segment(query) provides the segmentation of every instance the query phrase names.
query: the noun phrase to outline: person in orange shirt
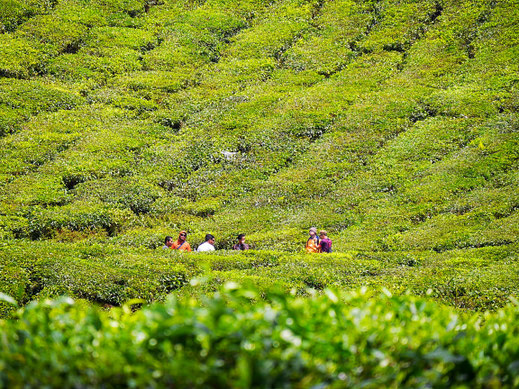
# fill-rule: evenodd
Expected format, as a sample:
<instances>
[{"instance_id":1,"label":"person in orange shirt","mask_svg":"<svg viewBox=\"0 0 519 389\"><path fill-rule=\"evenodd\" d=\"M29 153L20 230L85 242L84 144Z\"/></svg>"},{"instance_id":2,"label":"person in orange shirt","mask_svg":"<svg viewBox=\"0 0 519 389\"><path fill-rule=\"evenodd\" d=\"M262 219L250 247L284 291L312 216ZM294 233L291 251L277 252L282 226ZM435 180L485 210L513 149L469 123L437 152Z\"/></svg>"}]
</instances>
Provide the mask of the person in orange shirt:
<instances>
[{"instance_id":1,"label":"person in orange shirt","mask_svg":"<svg viewBox=\"0 0 519 389\"><path fill-rule=\"evenodd\" d=\"M171 245L171 249L175 250L191 252L192 250L190 245L186 240L187 236L187 232L185 231L181 231L177 240Z\"/></svg>"},{"instance_id":2,"label":"person in orange shirt","mask_svg":"<svg viewBox=\"0 0 519 389\"><path fill-rule=\"evenodd\" d=\"M307 253L319 253L320 251L320 245L319 238L317 235L317 230L315 227L311 227L313 228L310 228L309 233L310 237L308 239L306 244L306 248L305 248Z\"/></svg>"}]
</instances>

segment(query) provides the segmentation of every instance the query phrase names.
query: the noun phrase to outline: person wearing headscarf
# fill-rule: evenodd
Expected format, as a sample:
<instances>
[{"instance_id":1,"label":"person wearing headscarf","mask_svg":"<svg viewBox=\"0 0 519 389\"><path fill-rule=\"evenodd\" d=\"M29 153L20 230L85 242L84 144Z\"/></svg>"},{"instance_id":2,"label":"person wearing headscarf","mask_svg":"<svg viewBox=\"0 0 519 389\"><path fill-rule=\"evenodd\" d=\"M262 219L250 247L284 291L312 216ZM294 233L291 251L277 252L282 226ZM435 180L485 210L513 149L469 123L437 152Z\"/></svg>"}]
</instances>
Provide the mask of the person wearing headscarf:
<instances>
[{"instance_id":1,"label":"person wearing headscarf","mask_svg":"<svg viewBox=\"0 0 519 389\"><path fill-rule=\"evenodd\" d=\"M309 237L307 241L305 249L307 253L320 253L319 238L317 235L317 228L313 227L309 229Z\"/></svg>"}]
</instances>

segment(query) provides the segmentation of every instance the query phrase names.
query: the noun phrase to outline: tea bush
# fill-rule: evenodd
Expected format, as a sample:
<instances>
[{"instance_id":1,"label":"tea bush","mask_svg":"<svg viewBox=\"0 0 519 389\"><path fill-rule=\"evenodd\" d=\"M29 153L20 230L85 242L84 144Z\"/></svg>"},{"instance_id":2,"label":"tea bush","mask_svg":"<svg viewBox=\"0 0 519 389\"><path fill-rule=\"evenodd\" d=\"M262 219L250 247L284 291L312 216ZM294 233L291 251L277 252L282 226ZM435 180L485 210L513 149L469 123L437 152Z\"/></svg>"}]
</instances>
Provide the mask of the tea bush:
<instances>
[{"instance_id":1,"label":"tea bush","mask_svg":"<svg viewBox=\"0 0 519 389\"><path fill-rule=\"evenodd\" d=\"M37 289L41 289L36 298L50 297L64 294L84 298L100 304L119 305L134 298L139 298L149 302L163 299L165 295L183 286L187 281L187 272L181 265L161 264L148 264L146 258L138 264L139 258L133 257L121 259L114 258L115 265L108 267L104 261L98 262L91 258L80 260L73 258L62 258L58 261L53 259L39 260L33 271L34 282ZM91 277L92 272L102 275L101 277ZM68 269L65 273L62 269L63 265Z\"/></svg>"},{"instance_id":2,"label":"tea bush","mask_svg":"<svg viewBox=\"0 0 519 389\"><path fill-rule=\"evenodd\" d=\"M115 234L118 229L125 219L131 217L128 212L109 209L105 206L86 203L75 202L62 207L33 208L28 211L28 226L26 230L16 232L21 237L29 237L35 239L52 237L58 230L66 228L75 231L83 231L87 230L104 231L109 234Z\"/></svg>"},{"instance_id":3,"label":"tea bush","mask_svg":"<svg viewBox=\"0 0 519 389\"><path fill-rule=\"evenodd\" d=\"M22 1L2 0L0 3L0 32L13 32L19 25L32 16L50 11L56 4L56 1L45 1L36 0Z\"/></svg>"},{"instance_id":4,"label":"tea bush","mask_svg":"<svg viewBox=\"0 0 519 389\"><path fill-rule=\"evenodd\" d=\"M217 290L218 286L230 281L255 285L263 296L278 285L288 292L292 291L308 296L307 287L319 293L331 287L347 291L368 285L372 290L387 289L396 294L410 293L434 299L461 309L470 310L495 310L505 305L510 296L518 297L517 246L503 246L453 250L440 253L419 251L385 253L357 252L307 255L276 251L257 251L239 252L222 250L211 253L183 253L162 249L164 236L172 231L164 227L161 234L155 234L143 228L112 238L111 245L98 241L101 221L90 219L66 216L68 224L58 227L55 236L56 243L12 241L0 251L5 276L0 286L5 293L9 292L20 304L35 299L66 294L117 306L137 297L149 301L162 300L169 293L200 298ZM194 250L203 240L205 231L189 232L188 239ZM36 214L33 222L23 228L33 233L44 228L42 217ZM211 277L209 284L185 285L195 276ZM231 242L219 242L220 247L230 247ZM84 225L79 224L82 220L90 222ZM54 219L46 223L58 223Z\"/></svg>"},{"instance_id":5,"label":"tea bush","mask_svg":"<svg viewBox=\"0 0 519 389\"><path fill-rule=\"evenodd\" d=\"M1 110L2 115L0 119L0 138L8 134L13 133L19 131L23 123L27 120L28 116L24 110L20 109L15 109L3 106Z\"/></svg>"},{"instance_id":6,"label":"tea bush","mask_svg":"<svg viewBox=\"0 0 519 389\"><path fill-rule=\"evenodd\" d=\"M36 81L14 80L4 80L0 81L0 105L19 109L30 115L33 115L41 111L51 112L63 109L71 109L86 102L76 91L66 90L61 86Z\"/></svg>"},{"instance_id":7,"label":"tea bush","mask_svg":"<svg viewBox=\"0 0 519 389\"><path fill-rule=\"evenodd\" d=\"M39 43L20 37L14 36L9 33L0 34L0 75L3 77L27 78L38 73L43 69L44 63L52 52L48 47Z\"/></svg>"},{"instance_id":8,"label":"tea bush","mask_svg":"<svg viewBox=\"0 0 519 389\"><path fill-rule=\"evenodd\" d=\"M313 28L306 32L304 37L297 42L282 55L283 66L299 71L306 70L313 70L321 74L329 76L341 70L357 56L355 44L360 38L368 27L371 17L368 4L361 2L357 3L349 1L323 2L322 7L314 17L312 23Z\"/></svg>"},{"instance_id":9,"label":"tea bush","mask_svg":"<svg viewBox=\"0 0 519 389\"><path fill-rule=\"evenodd\" d=\"M98 27L90 30L84 47L89 48L100 48L105 49L119 47L143 51L152 49L156 43L156 38L152 32L133 28L109 27Z\"/></svg>"},{"instance_id":10,"label":"tea bush","mask_svg":"<svg viewBox=\"0 0 519 389\"><path fill-rule=\"evenodd\" d=\"M78 22L70 21L63 18L58 18L53 15L42 15L32 18L18 29L17 34L22 37L29 39L33 39L40 42L49 44L56 48L59 52L73 52L77 51L84 40L88 30L86 26Z\"/></svg>"},{"instance_id":11,"label":"tea bush","mask_svg":"<svg viewBox=\"0 0 519 389\"><path fill-rule=\"evenodd\" d=\"M117 48L112 48L109 50L98 49L89 51L85 49L75 54L65 54L50 61L47 66L47 71L52 75L62 80L81 81L85 83L96 83L100 85L104 84L111 76L136 71L141 69L142 65L139 61L141 55L137 51Z\"/></svg>"},{"instance_id":12,"label":"tea bush","mask_svg":"<svg viewBox=\"0 0 519 389\"><path fill-rule=\"evenodd\" d=\"M174 385L180 387L314 387L319 384L328 387L389 386L516 386L517 332L517 306L512 304L498 313L485 315L484 322L479 316L459 315L451 309L410 297L369 297L365 292L344 294L329 290L323 295L303 299L282 293L270 292L266 302L251 304L260 292L250 288L240 288L234 283L228 283L222 291L198 305L189 300L169 299L165 305L154 305L133 313L129 306L106 313L92 307L86 308L70 299L33 303L17 313L18 321L0 321L5 346L0 351L3 363L0 378L3 385L98 386L151 386ZM126 366L115 374L112 365Z\"/></svg>"},{"instance_id":13,"label":"tea bush","mask_svg":"<svg viewBox=\"0 0 519 389\"><path fill-rule=\"evenodd\" d=\"M42 299L64 295L74 296L87 299L97 304L120 305L134 298L144 299L149 302L161 300L169 293L181 287L200 271L188 262L184 265L170 259L175 256L171 252L145 254L104 248L98 245L87 246L72 242L55 246L56 251L49 251L43 246L20 245L12 248L4 248L0 254L2 258L2 291L9 294L20 304L24 304L33 299ZM9 310L2 310L2 316L6 316ZM5 308L10 307L4 304Z\"/></svg>"}]
</instances>

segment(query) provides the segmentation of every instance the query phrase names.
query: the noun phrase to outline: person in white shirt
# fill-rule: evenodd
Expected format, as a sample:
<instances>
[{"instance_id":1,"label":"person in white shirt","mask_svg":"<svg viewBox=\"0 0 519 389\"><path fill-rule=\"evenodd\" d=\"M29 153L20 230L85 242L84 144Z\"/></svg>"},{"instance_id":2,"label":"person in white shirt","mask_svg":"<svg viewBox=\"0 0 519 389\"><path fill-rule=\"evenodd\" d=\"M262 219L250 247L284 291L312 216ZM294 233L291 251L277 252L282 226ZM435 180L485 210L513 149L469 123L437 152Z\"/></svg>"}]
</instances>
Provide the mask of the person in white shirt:
<instances>
[{"instance_id":1,"label":"person in white shirt","mask_svg":"<svg viewBox=\"0 0 519 389\"><path fill-rule=\"evenodd\" d=\"M198 252L204 252L211 251L215 251L214 245L215 241L215 239L213 235L209 234L207 234L205 238L205 242L200 245L197 249Z\"/></svg>"}]
</instances>

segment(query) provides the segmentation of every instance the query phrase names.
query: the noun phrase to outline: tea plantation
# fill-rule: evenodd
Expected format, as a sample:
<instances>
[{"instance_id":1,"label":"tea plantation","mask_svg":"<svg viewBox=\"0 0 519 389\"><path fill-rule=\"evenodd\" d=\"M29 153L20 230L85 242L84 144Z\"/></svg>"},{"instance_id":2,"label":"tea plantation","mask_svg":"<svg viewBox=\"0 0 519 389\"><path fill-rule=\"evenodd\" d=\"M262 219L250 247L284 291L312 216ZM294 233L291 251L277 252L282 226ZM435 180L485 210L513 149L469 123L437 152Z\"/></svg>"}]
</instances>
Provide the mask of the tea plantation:
<instances>
[{"instance_id":1,"label":"tea plantation","mask_svg":"<svg viewBox=\"0 0 519 389\"><path fill-rule=\"evenodd\" d=\"M519 333L517 300L519 296L519 0L0 0L0 319L0 387L302 387L519 387ZM188 230L188 241L196 248L209 232L217 237L215 253L183 253L161 249L166 234L176 238L179 230ZM333 254L303 254L309 226L327 230L333 244ZM239 233L245 233L252 251L231 251Z\"/></svg>"}]
</instances>

